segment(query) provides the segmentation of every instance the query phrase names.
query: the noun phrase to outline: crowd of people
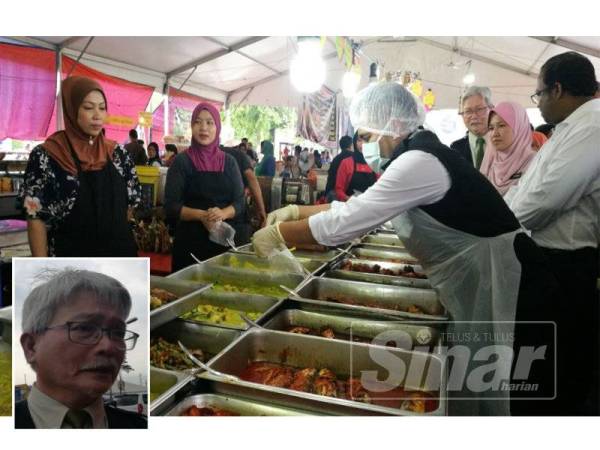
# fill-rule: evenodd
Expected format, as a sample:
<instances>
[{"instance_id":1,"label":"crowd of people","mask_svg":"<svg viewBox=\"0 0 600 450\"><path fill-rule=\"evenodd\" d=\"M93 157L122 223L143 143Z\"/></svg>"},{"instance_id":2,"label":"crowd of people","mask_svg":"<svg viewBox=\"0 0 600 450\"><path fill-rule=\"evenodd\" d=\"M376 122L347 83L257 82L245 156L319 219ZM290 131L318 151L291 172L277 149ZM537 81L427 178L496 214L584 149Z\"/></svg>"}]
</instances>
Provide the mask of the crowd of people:
<instances>
[{"instance_id":1,"label":"crowd of people","mask_svg":"<svg viewBox=\"0 0 600 450\"><path fill-rule=\"evenodd\" d=\"M522 106L505 101L494 107L487 88L470 88L463 97L462 114L469 133L447 148L434 133L423 129L425 110L411 93L396 82L377 83L361 91L353 100L349 113L367 161L382 176L365 192L346 201L307 206L288 205L267 215L267 226L255 233L252 240L256 253L266 257L283 246L320 245L339 246L389 221L409 252L418 259L445 304L452 321L447 331L475 353L482 345L467 339L474 334L493 336L488 345L502 345L506 335L515 337L509 346L513 352L532 347L547 350L541 363L530 366L529 375L542 401L529 392L524 396L517 392L497 391L482 379L449 392L449 413L456 415L599 415L600 339L598 288L600 229L600 108L599 87L592 62L574 51L554 56L543 64L532 99L546 122L554 126L539 131L553 135L535 152L531 127ZM496 361L496 368L517 385L520 379L509 362ZM556 335L543 331L532 322L556 323ZM342 140L340 159L350 160L351 150L348 140Z\"/></svg>"},{"instance_id":2,"label":"crowd of people","mask_svg":"<svg viewBox=\"0 0 600 450\"><path fill-rule=\"evenodd\" d=\"M544 320L556 322L561 331L557 337L558 371L556 378L545 365L533 374L544 388L558 386L558 395L550 401L454 401L450 412L457 414L598 414L599 342L597 277L599 272L600 208L600 102L594 67L586 57L572 51L549 58L542 67L532 99L548 124L534 130L522 105L504 100L494 105L488 87L470 87L463 96L460 113L468 130L466 136L446 147L433 132L424 129L425 110L418 100L397 82L383 82L372 85L355 95L349 113L356 134L340 138L340 153L331 161L329 154L296 146L293 155L284 149L282 170L279 175L271 141L260 142L261 160L248 139L229 149L220 144L221 114L210 103L199 103L191 117L191 145L183 152L167 144L163 158L157 143L151 142L146 150L133 129L124 148L103 135L108 105L101 85L85 77L68 77L61 86L66 127L32 150L18 201L28 220L29 241L33 256L136 256L136 249L129 221L140 200L141 190L134 166L168 167L164 207L167 217L174 222L173 272L226 251L230 244L221 238L233 229L235 246L252 241L257 255L268 256L284 245L341 245L390 220L408 250L419 259L433 286L440 292L458 333L470 332L475 322L488 324L479 330L491 333L515 331L515 346L540 338L527 327L507 328L500 324ZM329 169L323 204L299 207L293 204L267 215L257 176L308 177L318 168ZM251 197L261 229L252 235L246 197ZM470 393L459 392L461 399Z\"/></svg>"}]
</instances>

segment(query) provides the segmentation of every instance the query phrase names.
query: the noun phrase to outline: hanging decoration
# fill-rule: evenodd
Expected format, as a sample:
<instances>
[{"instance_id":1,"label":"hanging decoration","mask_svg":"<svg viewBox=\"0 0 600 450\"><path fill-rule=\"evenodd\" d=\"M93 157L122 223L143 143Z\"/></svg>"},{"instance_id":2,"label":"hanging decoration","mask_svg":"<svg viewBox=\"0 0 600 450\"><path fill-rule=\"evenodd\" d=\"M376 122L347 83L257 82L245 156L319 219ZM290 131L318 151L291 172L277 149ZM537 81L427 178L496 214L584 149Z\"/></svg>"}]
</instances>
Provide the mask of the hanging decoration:
<instances>
[{"instance_id":1,"label":"hanging decoration","mask_svg":"<svg viewBox=\"0 0 600 450\"><path fill-rule=\"evenodd\" d=\"M434 107L436 98L434 94L430 88L429 88L423 97L423 103L425 108L427 112L431 111Z\"/></svg>"}]
</instances>

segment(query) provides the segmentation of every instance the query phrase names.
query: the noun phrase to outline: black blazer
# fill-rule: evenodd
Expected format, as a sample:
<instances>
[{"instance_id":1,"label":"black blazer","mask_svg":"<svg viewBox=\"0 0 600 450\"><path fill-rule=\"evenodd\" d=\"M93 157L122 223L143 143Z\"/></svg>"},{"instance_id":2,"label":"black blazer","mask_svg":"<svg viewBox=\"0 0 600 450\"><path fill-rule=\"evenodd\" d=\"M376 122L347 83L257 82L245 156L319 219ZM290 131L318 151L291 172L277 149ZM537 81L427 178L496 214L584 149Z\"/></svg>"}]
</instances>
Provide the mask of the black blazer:
<instances>
[{"instance_id":1,"label":"black blazer","mask_svg":"<svg viewBox=\"0 0 600 450\"><path fill-rule=\"evenodd\" d=\"M105 405L105 410L109 429L147 429L147 419L142 415L132 412L126 411L110 406ZM36 428L30 413L27 402L27 400L15 403L15 429L32 429Z\"/></svg>"},{"instance_id":2,"label":"black blazer","mask_svg":"<svg viewBox=\"0 0 600 450\"><path fill-rule=\"evenodd\" d=\"M457 151L462 157L468 161L474 166L474 162L472 156L468 137L468 133L466 136L460 139L453 142L450 146L450 148Z\"/></svg>"}]
</instances>

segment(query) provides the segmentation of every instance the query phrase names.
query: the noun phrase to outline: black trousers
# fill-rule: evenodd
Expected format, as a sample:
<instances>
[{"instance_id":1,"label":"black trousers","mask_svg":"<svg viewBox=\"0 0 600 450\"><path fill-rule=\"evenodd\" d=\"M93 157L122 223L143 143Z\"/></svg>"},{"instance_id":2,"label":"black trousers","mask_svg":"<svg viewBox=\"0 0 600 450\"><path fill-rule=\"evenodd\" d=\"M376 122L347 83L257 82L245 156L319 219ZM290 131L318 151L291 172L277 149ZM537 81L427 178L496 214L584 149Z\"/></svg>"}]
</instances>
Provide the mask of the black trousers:
<instances>
[{"instance_id":1,"label":"black trousers","mask_svg":"<svg viewBox=\"0 0 600 450\"><path fill-rule=\"evenodd\" d=\"M600 379L599 364L600 354L599 309L600 301L597 285L599 260L598 249L592 248L584 248L570 251L542 248L551 271L558 284L554 292L547 295L545 302L533 304L520 303L517 312L517 320L550 320L556 324L556 348L554 348L554 337L548 328L518 324L515 329L515 348L525 345L547 345L550 352L556 351L556 362L553 357L543 362L538 362L531 374L531 381L541 384L541 394L547 394L553 390L556 382L556 397L552 400L518 400L520 394L514 395L511 404L511 412L515 415L596 415L600 413L599 389Z\"/></svg>"}]
</instances>

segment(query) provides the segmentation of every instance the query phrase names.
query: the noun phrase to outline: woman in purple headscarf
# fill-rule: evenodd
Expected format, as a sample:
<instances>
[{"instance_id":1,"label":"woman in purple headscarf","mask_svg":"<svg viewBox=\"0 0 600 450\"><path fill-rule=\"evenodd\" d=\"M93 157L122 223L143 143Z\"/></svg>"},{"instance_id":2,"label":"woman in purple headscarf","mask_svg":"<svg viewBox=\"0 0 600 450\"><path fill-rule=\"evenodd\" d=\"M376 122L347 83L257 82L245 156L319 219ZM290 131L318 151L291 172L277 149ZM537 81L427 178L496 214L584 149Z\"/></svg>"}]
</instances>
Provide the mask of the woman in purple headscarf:
<instances>
[{"instance_id":1,"label":"woman in purple headscarf","mask_svg":"<svg viewBox=\"0 0 600 450\"><path fill-rule=\"evenodd\" d=\"M236 219L242 216L244 206L243 187L241 176L234 158L219 149L219 137L221 129L220 115L216 108L208 103L201 103L194 110L191 121L192 137L191 145L187 151L177 155L168 171L165 192L165 207L167 216L177 222L173 249L173 272L195 263L190 253L202 260L215 256L226 251L226 248L209 240L209 230L220 221L226 221L236 229L237 224Z\"/></svg>"}]
</instances>

